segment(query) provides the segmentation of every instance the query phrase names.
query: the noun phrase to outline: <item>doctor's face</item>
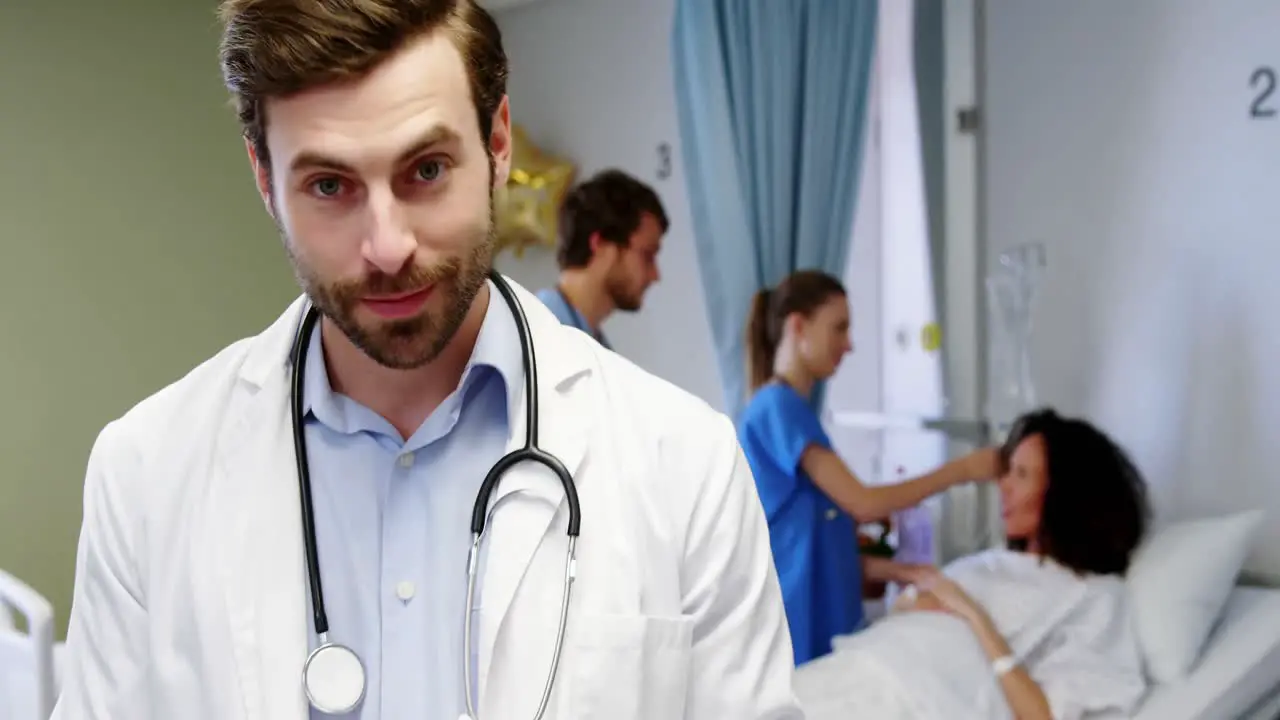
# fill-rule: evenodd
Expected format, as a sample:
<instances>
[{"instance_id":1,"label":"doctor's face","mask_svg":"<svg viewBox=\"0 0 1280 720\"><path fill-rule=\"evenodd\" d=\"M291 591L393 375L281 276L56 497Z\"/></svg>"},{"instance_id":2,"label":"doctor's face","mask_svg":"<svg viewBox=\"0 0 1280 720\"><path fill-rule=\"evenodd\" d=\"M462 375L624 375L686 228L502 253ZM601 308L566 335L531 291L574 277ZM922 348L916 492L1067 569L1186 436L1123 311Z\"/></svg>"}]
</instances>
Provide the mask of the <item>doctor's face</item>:
<instances>
[{"instance_id":1,"label":"doctor's face","mask_svg":"<svg viewBox=\"0 0 1280 720\"><path fill-rule=\"evenodd\" d=\"M434 33L412 43L363 78L269 101L265 106L268 156L262 163L249 147L259 187L279 228L299 282L318 308L357 346L383 366L407 369L430 363L449 344L485 282L493 256L492 191L507 179L510 143L509 116L505 99L497 112L490 138L482 138L462 56L445 33Z\"/></svg>"},{"instance_id":2,"label":"doctor's face","mask_svg":"<svg viewBox=\"0 0 1280 720\"><path fill-rule=\"evenodd\" d=\"M1027 437L1018 444L1010 455L1006 472L999 482L1002 505L1002 514L1006 535L1009 539L1026 540L1035 538L1039 530L1045 494L1050 480L1048 475L1044 440L1042 435L1036 434Z\"/></svg>"}]
</instances>

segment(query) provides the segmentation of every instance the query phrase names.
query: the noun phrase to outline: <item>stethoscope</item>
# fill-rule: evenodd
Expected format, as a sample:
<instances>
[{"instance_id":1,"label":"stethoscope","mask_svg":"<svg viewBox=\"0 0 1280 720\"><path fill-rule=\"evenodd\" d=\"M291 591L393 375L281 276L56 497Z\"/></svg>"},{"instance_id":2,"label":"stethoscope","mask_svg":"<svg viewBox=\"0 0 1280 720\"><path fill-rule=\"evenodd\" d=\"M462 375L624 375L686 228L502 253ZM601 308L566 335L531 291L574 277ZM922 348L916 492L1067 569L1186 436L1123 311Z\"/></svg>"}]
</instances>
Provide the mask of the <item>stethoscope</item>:
<instances>
[{"instance_id":1,"label":"stethoscope","mask_svg":"<svg viewBox=\"0 0 1280 720\"><path fill-rule=\"evenodd\" d=\"M537 367L531 333L522 305L504 278L494 270L489 276L513 314L520 339L526 400L525 444L500 459L486 475L474 503L471 526L472 542L468 557L463 662L467 714L461 720L476 720L472 665L472 622L481 542L489 515L489 500L506 472L521 462L535 462L551 470L562 484L569 508L565 573L557 634L549 670L534 720L541 720L548 706L564 644L571 590L575 576L576 543L580 528L580 508L573 477L558 458L538 448L538 422ZM367 688L366 671L358 655L347 646L328 641L328 622L323 598L303 419L304 369L310 338L321 313L313 306L307 308L297 331L292 350L291 404L293 440L299 484L305 553L314 623L319 645L309 653L302 672L303 689L312 707L323 713L337 715L351 712L362 702Z\"/></svg>"}]
</instances>

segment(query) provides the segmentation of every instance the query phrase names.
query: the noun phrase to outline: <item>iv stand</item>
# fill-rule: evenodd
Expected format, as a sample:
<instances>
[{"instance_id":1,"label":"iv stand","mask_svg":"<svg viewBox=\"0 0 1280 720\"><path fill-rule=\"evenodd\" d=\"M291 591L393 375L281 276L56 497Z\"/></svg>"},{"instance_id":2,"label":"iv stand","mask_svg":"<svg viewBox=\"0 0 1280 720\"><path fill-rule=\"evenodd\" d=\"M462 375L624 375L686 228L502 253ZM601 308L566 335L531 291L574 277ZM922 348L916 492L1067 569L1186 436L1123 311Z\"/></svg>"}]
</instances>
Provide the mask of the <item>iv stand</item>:
<instances>
[{"instance_id":1,"label":"iv stand","mask_svg":"<svg viewBox=\"0 0 1280 720\"><path fill-rule=\"evenodd\" d=\"M1003 441L1017 416L1033 408L1037 402L1031 371L1030 354L1033 303L1046 265L1044 245L1032 243L1014 247L1000 254L997 269L986 278L990 350L985 371L990 381L984 417L930 417L862 411L833 411L830 417L835 424L842 427L875 431L940 432L950 440L979 447L997 444Z\"/></svg>"}]
</instances>

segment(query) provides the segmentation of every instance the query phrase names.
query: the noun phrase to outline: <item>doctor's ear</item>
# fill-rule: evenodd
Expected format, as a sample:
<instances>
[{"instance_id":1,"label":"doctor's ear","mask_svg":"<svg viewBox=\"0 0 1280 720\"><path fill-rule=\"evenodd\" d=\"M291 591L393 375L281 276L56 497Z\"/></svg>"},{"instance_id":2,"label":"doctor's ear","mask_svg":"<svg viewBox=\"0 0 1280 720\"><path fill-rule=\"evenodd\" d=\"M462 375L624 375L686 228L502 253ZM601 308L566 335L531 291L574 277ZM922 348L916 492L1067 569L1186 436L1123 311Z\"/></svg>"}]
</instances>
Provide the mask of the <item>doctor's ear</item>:
<instances>
[{"instance_id":1,"label":"doctor's ear","mask_svg":"<svg viewBox=\"0 0 1280 720\"><path fill-rule=\"evenodd\" d=\"M493 188L499 188L505 186L509 177L513 148L513 140L509 109L509 98L504 96L492 119L492 127L488 141L488 149L493 165Z\"/></svg>"}]
</instances>

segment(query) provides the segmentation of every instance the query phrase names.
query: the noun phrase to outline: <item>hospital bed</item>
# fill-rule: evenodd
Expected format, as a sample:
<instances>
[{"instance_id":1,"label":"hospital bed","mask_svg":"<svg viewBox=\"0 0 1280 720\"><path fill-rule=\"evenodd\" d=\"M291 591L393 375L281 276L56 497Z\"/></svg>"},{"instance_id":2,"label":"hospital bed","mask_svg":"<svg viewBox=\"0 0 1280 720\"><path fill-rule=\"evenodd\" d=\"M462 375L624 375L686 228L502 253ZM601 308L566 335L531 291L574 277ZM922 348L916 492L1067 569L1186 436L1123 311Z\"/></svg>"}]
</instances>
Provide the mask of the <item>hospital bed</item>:
<instances>
[{"instance_id":1,"label":"hospital bed","mask_svg":"<svg viewBox=\"0 0 1280 720\"><path fill-rule=\"evenodd\" d=\"M21 581L4 571L0 571L0 720L44 720L50 716L58 693L52 606L47 599ZM24 619L26 628L21 632L13 622L15 613Z\"/></svg>"},{"instance_id":2,"label":"hospital bed","mask_svg":"<svg viewBox=\"0 0 1280 720\"><path fill-rule=\"evenodd\" d=\"M1194 670L1182 681L1154 688L1133 720L1275 720L1280 717L1280 589L1237 586L1233 591L1221 619L1209 639Z\"/></svg>"},{"instance_id":3,"label":"hospital bed","mask_svg":"<svg viewBox=\"0 0 1280 720\"><path fill-rule=\"evenodd\" d=\"M1280 589L1238 586L1233 589L1214 630L1210 634L1191 672L1178 681L1155 686L1134 715L1091 715L1089 720L1277 720L1280 716ZM843 681L832 683L830 679L815 682L801 682L805 692L800 699L807 706L821 707L849 692ZM822 718L837 718L826 710ZM797 671L802 674L807 671L802 667ZM855 716L846 720L861 720Z\"/></svg>"},{"instance_id":4,"label":"hospital bed","mask_svg":"<svg viewBox=\"0 0 1280 720\"><path fill-rule=\"evenodd\" d=\"M1133 718L1101 718L1097 720L1280 720L1280 588L1237 585L1233 587L1191 671L1182 679L1153 687ZM879 431L938 431L952 439L977 443L990 442L999 429L987 420L895 416L874 412L837 412L831 418L837 426ZM1202 556L1180 571L1172 573L1200 581L1206 561ZM1220 557L1237 572L1244 560L1244 553L1231 560L1229 551ZM1200 522L1235 522L1220 518ZM1211 544L1231 543L1218 537ZM1219 587L1226 588L1231 582L1225 579ZM1152 562L1163 563L1169 558L1160 558ZM1205 582L1217 582L1205 576ZM1198 550L1188 554L1201 555Z\"/></svg>"}]
</instances>

